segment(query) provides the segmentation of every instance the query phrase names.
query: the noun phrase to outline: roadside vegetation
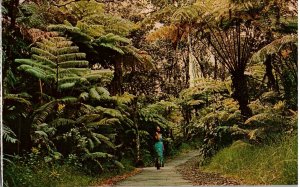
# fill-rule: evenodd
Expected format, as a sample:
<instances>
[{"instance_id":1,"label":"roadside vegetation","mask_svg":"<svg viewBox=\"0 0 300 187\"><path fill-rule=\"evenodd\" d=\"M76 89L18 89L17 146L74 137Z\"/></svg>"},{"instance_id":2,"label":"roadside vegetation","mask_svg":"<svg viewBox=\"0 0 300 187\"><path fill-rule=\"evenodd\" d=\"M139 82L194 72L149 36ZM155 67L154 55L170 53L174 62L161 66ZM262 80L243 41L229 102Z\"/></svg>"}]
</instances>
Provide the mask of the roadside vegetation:
<instances>
[{"instance_id":1,"label":"roadside vegetation","mask_svg":"<svg viewBox=\"0 0 300 187\"><path fill-rule=\"evenodd\" d=\"M289 136L279 137L271 142L261 146L256 146L240 141L235 142L231 146L220 151L213 157L210 163L202 168L204 171L211 172L216 172L224 174L225 176L229 176L243 180L243 184L256 185L261 184L259 185L281 184L285 185L292 184L296 185L298 183L297 179L298 173L297 163L298 155L297 156L298 151L297 136L295 135Z\"/></svg>"},{"instance_id":2,"label":"roadside vegetation","mask_svg":"<svg viewBox=\"0 0 300 187\"><path fill-rule=\"evenodd\" d=\"M2 0L2 26L3 47L2 62L3 150L4 186L76 186L95 185L112 176L133 171L135 167L153 166L155 152L153 147L155 130L158 125L162 131L166 158L171 158L181 152L191 149L199 149L202 156L201 165L208 171L218 171L224 174L244 179L246 184L297 184L297 135L298 97L297 92L298 70L297 1L272 0L254 1L210 0L183 0L175 1L157 0L141 1L71 0L67 1L53 0ZM247 173L248 177L241 177L240 173Z\"/></svg>"}]
</instances>

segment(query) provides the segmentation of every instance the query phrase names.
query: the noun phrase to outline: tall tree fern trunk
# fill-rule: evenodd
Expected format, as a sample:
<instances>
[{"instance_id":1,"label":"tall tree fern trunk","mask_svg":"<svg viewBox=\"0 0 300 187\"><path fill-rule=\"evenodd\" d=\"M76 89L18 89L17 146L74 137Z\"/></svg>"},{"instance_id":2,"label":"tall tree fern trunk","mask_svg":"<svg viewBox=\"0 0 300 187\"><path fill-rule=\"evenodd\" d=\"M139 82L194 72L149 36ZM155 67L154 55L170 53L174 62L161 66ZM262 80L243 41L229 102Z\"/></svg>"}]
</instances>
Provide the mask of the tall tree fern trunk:
<instances>
[{"instance_id":1,"label":"tall tree fern trunk","mask_svg":"<svg viewBox=\"0 0 300 187\"><path fill-rule=\"evenodd\" d=\"M216 58L214 55L214 79L217 80L218 74L218 63Z\"/></svg>"},{"instance_id":2,"label":"tall tree fern trunk","mask_svg":"<svg viewBox=\"0 0 300 187\"><path fill-rule=\"evenodd\" d=\"M43 87L41 79L39 79L40 95L40 102L42 105L43 101L43 90L42 85Z\"/></svg>"},{"instance_id":3,"label":"tall tree fern trunk","mask_svg":"<svg viewBox=\"0 0 300 187\"><path fill-rule=\"evenodd\" d=\"M194 81L195 81L194 71L193 60L194 60L193 57L192 53L191 38L189 32L188 35L188 61L189 65L188 66L189 70L188 68L189 76L189 87L194 87L195 85Z\"/></svg>"},{"instance_id":4,"label":"tall tree fern trunk","mask_svg":"<svg viewBox=\"0 0 300 187\"><path fill-rule=\"evenodd\" d=\"M13 0L9 2L8 13L9 19L10 17L10 22L9 26L7 30L8 34L7 33L8 37L9 43L6 50L7 56L6 62L5 60L3 64L2 75L2 80L5 80L8 71L11 66L11 65L15 58L14 50L16 43L16 38L14 37L16 33L16 22L18 10L19 2L19 0ZM5 87L5 84L4 85Z\"/></svg>"},{"instance_id":5,"label":"tall tree fern trunk","mask_svg":"<svg viewBox=\"0 0 300 187\"><path fill-rule=\"evenodd\" d=\"M187 59L184 61L185 65L185 83L187 89L189 86L190 77L189 74L189 60Z\"/></svg>"},{"instance_id":6,"label":"tall tree fern trunk","mask_svg":"<svg viewBox=\"0 0 300 187\"><path fill-rule=\"evenodd\" d=\"M140 147L140 140L139 129L137 124L135 124L136 126L136 148L137 154L136 152L136 157L137 165L139 161L140 163L141 160L140 151L141 153L140 149L141 145Z\"/></svg>"},{"instance_id":7,"label":"tall tree fern trunk","mask_svg":"<svg viewBox=\"0 0 300 187\"><path fill-rule=\"evenodd\" d=\"M244 73L244 71L237 71L232 73L232 81L233 93L232 97L239 103L239 108L241 111L241 113L245 119L251 116L252 115L252 111L251 110L248 106L249 102L249 97L247 83L246 77Z\"/></svg>"},{"instance_id":8,"label":"tall tree fern trunk","mask_svg":"<svg viewBox=\"0 0 300 187\"><path fill-rule=\"evenodd\" d=\"M112 95L122 94L123 92L122 85L123 79L122 75L123 77L122 68L122 56L121 58L117 58L114 62L114 75L113 79L111 83L112 87Z\"/></svg>"},{"instance_id":9,"label":"tall tree fern trunk","mask_svg":"<svg viewBox=\"0 0 300 187\"><path fill-rule=\"evenodd\" d=\"M276 83L276 81L272 71L273 70L272 63L272 56L270 55L268 55L264 64L265 64L266 70L266 75L268 78L268 87L277 92L279 91L279 89Z\"/></svg>"},{"instance_id":10,"label":"tall tree fern trunk","mask_svg":"<svg viewBox=\"0 0 300 187\"><path fill-rule=\"evenodd\" d=\"M136 166L142 166L144 165L141 159L141 147L140 138L138 122L137 109L138 111L137 104L137 97L135 97L133 103L133 121L135 126L136 136Z\"/></svg>"}]
</instances>

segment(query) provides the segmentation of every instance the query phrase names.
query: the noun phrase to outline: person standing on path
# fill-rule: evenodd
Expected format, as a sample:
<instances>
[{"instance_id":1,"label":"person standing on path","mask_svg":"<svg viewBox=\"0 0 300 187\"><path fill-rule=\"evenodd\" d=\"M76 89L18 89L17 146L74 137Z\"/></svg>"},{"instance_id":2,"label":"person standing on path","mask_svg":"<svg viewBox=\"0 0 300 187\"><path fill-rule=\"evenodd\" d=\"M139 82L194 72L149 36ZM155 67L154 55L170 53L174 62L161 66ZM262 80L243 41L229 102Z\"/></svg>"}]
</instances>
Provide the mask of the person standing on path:
<instances>
[{"instance_id":1,"label":"person standing on path","mask_svg":"<svg viewBox=\"0 0 300 187\"><path fill-rule=\"evenodd\" d=\"M161 168L159 167L164 167L163 153L164 151L163 140L160 128L161 127L157 126L155 135L155 139L156 143L155 142L154 147L156 154L156 160L155 164L158 170L159 169Z\"/></svg>"}]
</instances>

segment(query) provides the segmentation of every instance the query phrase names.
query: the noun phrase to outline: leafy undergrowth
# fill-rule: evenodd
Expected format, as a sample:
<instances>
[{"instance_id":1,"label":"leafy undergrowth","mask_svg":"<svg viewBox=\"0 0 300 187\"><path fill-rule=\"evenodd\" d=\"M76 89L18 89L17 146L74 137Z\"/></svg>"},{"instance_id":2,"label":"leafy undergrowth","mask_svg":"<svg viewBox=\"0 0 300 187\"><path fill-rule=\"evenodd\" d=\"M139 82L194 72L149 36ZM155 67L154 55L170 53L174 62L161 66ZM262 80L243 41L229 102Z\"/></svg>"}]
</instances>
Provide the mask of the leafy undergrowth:
<instances>
[{"instance_id":1,"label":"leafy undergrowth","mask_svg":"<svg viewBox=\"0 0 300 187\"><path fill-rule=\"evenodd\" d=\"M181 154L181 153L185 153L189 152L193 150L199 149L200 144L201 146L201 141L199 140L190 140L192 141L187 141L183 142L177 147L172 149L169 153L169 155L167 155L167 159L170 158L170 159L175 157Z\"/></svg>"},{"instance_id":2,"label":"leafy undergrowth","mask_svg":"<svg viewBox=\"0 0 300 187\"><path fill-rule=\"evenodd\" d=\"M20 161L9 162L5 162L4 171L4 186L14 187L25 186L37 187L44 186L42 187L62 186L60 187L69 186L89 186L98 185L103 183L108 184L110 179L115 176L123 176L123 178L132 173L136 172L132 166L125 164L125 169L106 170L101 173L97 174L98 173L89 174L83 171L82 167L71 165L66 163L62 164L54 164L50 165L44 162L35 160L31 162L28 160L18 160ZM114 178L113 182L117 180Z\"/></svg>"},{"instance_id":3,"label":"leafy undergrowth","mask_svg":"<svg viewBox=\"0 0 300 187\"><path fill-rule=\"evenodd\" d=\"M15 164L4 168L4 186L14 187L23 186L29 186L36 187L43 186L47 187L54 186L85 186L91 183L94 179L93 177L86 174L82 172L77 170L71 166L64 165L62 166L53 166L51 167L43 165L37 166L34 169L28 166L24 165Z\"/></svg>"},{"instance_id":4,"label":"leafy undergrowth","mask_svg":"<svg viewBox=\"0 0 300 187\"><path fill-rule=\"evenodd\" d=\"M229 147L222 150L213 157L210 163L202 168L207 172L217 172L224 175L242 179L244 184L265 184L263 185L277 184L288 185L297 184L297 135L291 136L290 137L286 136L268 145L258 146L251 145L241 141L238 141L234 143Z\"/></svg>"}]
</instances>

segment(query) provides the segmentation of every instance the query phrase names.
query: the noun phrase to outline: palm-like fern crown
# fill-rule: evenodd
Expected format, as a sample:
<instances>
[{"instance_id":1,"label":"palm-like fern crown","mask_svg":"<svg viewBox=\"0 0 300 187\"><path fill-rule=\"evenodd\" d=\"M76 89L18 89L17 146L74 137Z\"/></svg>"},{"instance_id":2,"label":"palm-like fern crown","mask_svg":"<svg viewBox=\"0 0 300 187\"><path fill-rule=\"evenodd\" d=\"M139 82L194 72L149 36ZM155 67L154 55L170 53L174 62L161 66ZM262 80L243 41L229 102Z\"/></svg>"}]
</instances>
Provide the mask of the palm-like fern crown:
<instances>
[{"instance_id":1,"label":"palm-like fern crown","mask_svg":"<svg viewBox=\"0 0 300 187\"><path fill-rule=\"evenodd\" d=\"M16 62L21 64L18 68L36 77L45 81L45 82L56 83L59 89L63 89L72 87L78 82L83 82L87 81L83 76L91 71L86 68L89 62L85 60L85 53L80 53L78 47L73 45L73 43L64 37L56 36L41 41L36 43L36 47L31 48L32 54L33 52L31 59L16 59Z\"/></svg>"},{"instance_id":2,"label":"palm-like fern crown","mask_svg":"<svg viewBox=\"0 0 300 187\"><path fill-rule=\"evenodd\" d=\"M74 18L69 21L75 22L77 27L81 30L90 35L99 36L106 33L112 33L123 36L127 36L131 31L137 28L137 25L131 22L120 17L111 15L106 13L104 8L104 4L91 0L93 1L75 1L61 8L61 12L69 15Z\"/></svg>"}]
</instances>

